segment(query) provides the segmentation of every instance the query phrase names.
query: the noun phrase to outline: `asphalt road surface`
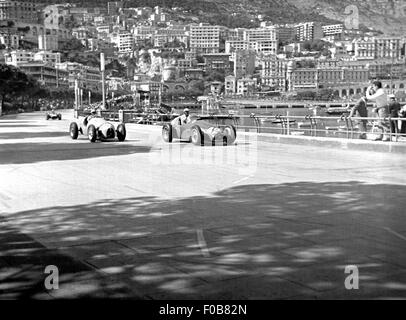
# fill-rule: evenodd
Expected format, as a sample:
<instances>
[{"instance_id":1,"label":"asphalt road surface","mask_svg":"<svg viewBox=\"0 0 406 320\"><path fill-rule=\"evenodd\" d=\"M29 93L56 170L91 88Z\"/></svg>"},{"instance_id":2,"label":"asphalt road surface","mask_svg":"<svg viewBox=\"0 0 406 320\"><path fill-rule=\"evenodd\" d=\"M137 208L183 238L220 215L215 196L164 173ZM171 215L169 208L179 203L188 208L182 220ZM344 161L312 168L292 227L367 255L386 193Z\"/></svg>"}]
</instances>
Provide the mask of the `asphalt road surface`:
<instances>
[{"instance_id":1,"label":"asphalt road surface","mask_svg":"<svg viewBox=\"0 0 406 320\"><path fill-rule=\"evenodd\" d=\"M188 143L163 143L159 127L127 124L127 141L90 143L84 135L73 141L68 132L73 110L62 113L62 120L46 120L43 112L0 117L0 222L2 226L0 253L0 298L39 298L123 297L148 299L318 299L406 298L406 223L405 216L406 172L404 155L334 149L264 142L257 141L256 136L239 134L235 145L198 147ZM52 264L59 269L58 290L45 287L45 267ZM350 275L356 276L357 289L346 287ZM358 274L345 272L348 266L356 266Z\"/></svg>"}]
</instances>

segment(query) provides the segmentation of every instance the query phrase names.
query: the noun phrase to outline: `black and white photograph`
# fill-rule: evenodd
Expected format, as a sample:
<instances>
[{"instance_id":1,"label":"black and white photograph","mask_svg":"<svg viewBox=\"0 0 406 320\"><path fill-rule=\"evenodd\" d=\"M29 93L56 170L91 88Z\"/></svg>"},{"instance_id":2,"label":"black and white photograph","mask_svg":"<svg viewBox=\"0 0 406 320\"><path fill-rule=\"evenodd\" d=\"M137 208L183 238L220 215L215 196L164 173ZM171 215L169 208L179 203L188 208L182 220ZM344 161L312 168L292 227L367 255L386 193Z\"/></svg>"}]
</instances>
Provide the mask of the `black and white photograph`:
<instances>
[{"instance_id":1,"label":"black and white photograph","mask_svg":"<svg viewBox=\"0 0 406 320\"><path fill-rule=\"evenodd\" d=\"M248 301L315 300L406 300L406 0L87 0L0 0L0 300L37 301L127 300L156 303L149 313L158 319L213 318L243 319L253 312Z\"/></svg>"}]
</instances>

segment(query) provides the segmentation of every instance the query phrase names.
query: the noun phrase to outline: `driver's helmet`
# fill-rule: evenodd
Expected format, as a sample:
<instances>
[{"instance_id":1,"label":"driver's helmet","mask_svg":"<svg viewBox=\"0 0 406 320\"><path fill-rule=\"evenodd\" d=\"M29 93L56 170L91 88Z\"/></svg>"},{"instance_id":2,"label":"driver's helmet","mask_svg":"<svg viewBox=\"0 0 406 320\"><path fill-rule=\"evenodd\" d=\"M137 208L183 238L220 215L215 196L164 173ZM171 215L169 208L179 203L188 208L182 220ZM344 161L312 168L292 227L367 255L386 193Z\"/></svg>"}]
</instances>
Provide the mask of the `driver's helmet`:
<instances>
[{"instance_id":1,"label":"driver's helmet","mask_svg":"<svg viewBox=\"0 0 406 320\"><path fill-rule=\"evenodd\" d=\"M96 113L97 113L95 108L93 108L90 110L90 114L92 115L96 115Z\"/></svg>"}]
</instances>

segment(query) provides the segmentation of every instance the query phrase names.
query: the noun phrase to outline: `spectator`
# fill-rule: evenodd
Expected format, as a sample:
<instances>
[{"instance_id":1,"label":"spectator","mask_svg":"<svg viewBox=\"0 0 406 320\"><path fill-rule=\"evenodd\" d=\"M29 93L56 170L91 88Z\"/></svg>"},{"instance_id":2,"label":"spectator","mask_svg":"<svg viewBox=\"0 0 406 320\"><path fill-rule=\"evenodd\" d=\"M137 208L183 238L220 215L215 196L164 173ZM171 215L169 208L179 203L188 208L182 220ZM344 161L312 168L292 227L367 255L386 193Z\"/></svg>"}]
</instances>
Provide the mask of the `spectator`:
<instances>
[{"instance_id":1,"label":"spectator","mask_svg":"<svg viewBox=\"0 0 406 320\"><path fill-rule=\"evenodd\" d=\"M367 100L365 96L362 96L356 103L352 108L349 115L350 118L354 116L355 112L356 114L357 112L359 117L367 118L368 117L367 106ZM360 132L359 139L366 139L367 137L366 133L367 129L367 120L359 120L358 123Z\"/></svg>"},{"instance_id":2,"label":"spectator","mask_svg":"<svg viewBox=\"0 0 406 320\"><path fill-rule=\"evenodd\" d=\"M384 120L389 116L388 109L388 99L387 95L383 89L381 81L375 80L372 85L367 88L366 97L369 100L374 100L376 104L376 108L374 108L374 112L378 113L378 127L382 129L382 134L374 139L376 141L378 140L387 141L391 140L388 134L390 130L389 124Z\"/></svg>"},{"instance_id":3,"label":"spectator","mask_svg":"<svg viewBox=\"0 0 406 320\"><path fill-rule=\"evenodd\" d=\"M406 105L405 105L400 109L399 114L399 118L403 118L405 120L401 121L401 126L400 133L402 136L406 136Z\"/></svg>"},{"instance_id":4,"label":"spectator","mask_svg":"<svg viewBox=\"0 0 406 320\"><path fill-rule=\"evenodd\" d=\"M396 101L396 99L395 95L392 94L388 96L390 100L388 109L390 117L395 118L396 118L399 116L399 112L401 108L400 104ZM390 124L391 129L391 133L392 135L396 134L398 130L397 129L398 121L396 120L392 120Z\"/></svg>"}]
</instances>

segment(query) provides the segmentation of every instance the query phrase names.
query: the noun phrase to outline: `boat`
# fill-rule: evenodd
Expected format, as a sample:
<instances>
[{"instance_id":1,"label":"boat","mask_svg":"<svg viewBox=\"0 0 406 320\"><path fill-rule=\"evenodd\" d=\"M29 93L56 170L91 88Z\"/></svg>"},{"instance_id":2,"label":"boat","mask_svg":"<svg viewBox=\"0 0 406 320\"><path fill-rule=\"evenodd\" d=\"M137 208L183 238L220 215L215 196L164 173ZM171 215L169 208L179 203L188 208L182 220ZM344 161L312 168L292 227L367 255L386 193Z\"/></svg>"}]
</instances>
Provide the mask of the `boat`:
<instances>
[{"instance_id":1,"label":"boat","mask_svg":"<svg viewBox=\"0 0 406 320\"><path fill-rule=\"evenodd\" d=\"M345 114L350 112L350 110L346 107L329 107L325 112L330 115L340 115Z\"/></svg>"}]
</instances>

